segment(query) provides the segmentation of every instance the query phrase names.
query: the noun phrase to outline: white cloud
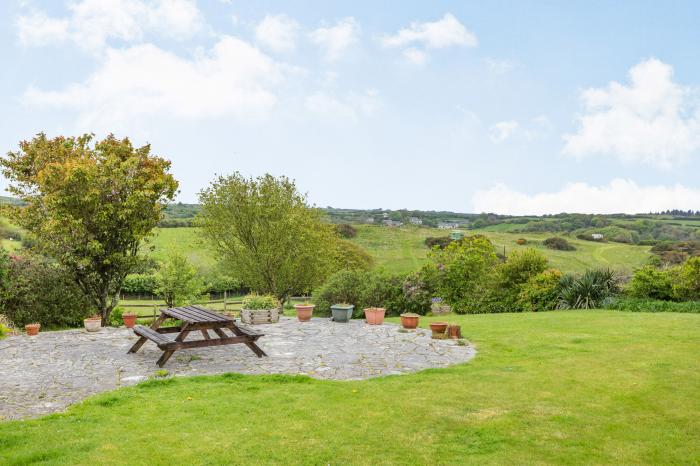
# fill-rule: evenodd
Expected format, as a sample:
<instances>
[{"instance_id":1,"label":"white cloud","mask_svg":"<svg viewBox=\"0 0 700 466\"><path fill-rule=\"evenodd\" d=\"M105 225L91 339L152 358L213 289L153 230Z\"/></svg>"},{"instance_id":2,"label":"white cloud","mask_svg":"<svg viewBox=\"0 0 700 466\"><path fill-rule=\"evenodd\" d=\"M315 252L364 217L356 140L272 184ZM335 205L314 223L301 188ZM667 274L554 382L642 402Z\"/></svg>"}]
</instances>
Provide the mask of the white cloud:
<instances>
[{"instance_id":1,"label":"white cloud","mask_svg":"<svg viewBox=\"0 0 700 466\"><path fill-rule=\"evenodd\" d=\"M360 30L359 23L352 17L348 17L340 20L333 26L321 27L311 32L309 36L310 40L315 44L324 49L326 57L329 61L337 60L346 49L357 42Z\"/></svg>"},{"instance_id":2,"label":"white cloud","mask_svg":"<svg viewBox=\"0 0 700 466\"><path fill-rule=\"evenodd\" d=\"M489 189L477 191L473 197L473 207L475 212L492 212L502 214L525 215L537 215L563 213L598 213L602 214L619 213L641 213L661 211L669 209L696 209L700 202L700 189L685 187L679 184L672 186L641 186L631 180L615 179L606 186L592 186L585 183L570 183L558 192L543 192L530 195L513 190L502 184L498 184Z\"/></svg>"},{"instance_id":3,"label":"white cloud","mask_svg":"<svg viewBox=\"0 0 700 466\"><path fill-rule=\"evenodd\" d=\"M268 15L255 27L255 34L257 41L275 52L287 52L295 49L300 26L297 21L285 15L278 15L274 16Z\"/></svg>"},{"instance_id":4,"label":"white cloud","mask_svg":"<svg viewBox=\"0 0 700 466\"><path fill-rule=\"evenodd\" d=\"M154 33L177 39L190 36L198 31L202 25L202 16L194 0L84 0L68 3L69 15L62 18L51 18L38 9L16 18L19 41L24 45L45 45L57 42L71 41L80 47L90 50L100 50L111 39L129 42L136 42L142 40L145 34Z\"/></svg>"},{"instance_id":5,"label":"white cloud","mask_svg":"<svg viewBox=\"0 0 700 466\"><path fill-rule=\"evenodd\" d=\"M429 49L440 49L454 46L477 47L478 41L475 34L467 30L464 25L451 14L447 12L442 19L431 22L413 22L406 28L401 29L394 35L385 36L380 40L383 46L389 48L404 48L403 55L411 62L415 64L424 64L427 59L427 52L418 48Z\"/></svg>"},{"instance_id":6,"label":"white cloud","mask_svg":"<svg viewBox=\"0 0 700 466\"><path fill-rule=\"evenodd\" d=\"M512 137L515 132L519 127L519 122L512 120L498 122L489 128L489 137L493 143L499 144L507 140Z\"/></svg>"},{"instance_id":7,"label":"white cloud","mask_svg":"<svg viewBox=\"0 0 700 466\"><path fill-rule=\"evenodd\" d=\"M503 75L508 73L514 69L517 65L514 61L505 59L502 60L490 58L485 58L484 62L491 71L495 74L499 75Z\"/></svg>"},{"instance_id":8,"label":"white cloud","mask_svg":"<svg viewBox=\"0 0 700 466\"><path fill-rule=\"evenodd\" d=\"M339 98L326 92L319 92L309 96L305 100L305 107L312 112L321 116L356 121L362 116L372 116L376 112L380 105L379 93L374 89L369 89L361 94L352 94L344 98Z\"/></svg>"},{"instance_id":9,"label":"white cloud","mask_svg":"<svg viewBox=\"0 0 700 466\"><path fill-rule=\"evenodd\" d=\"M124 49L107 49L99 68L83 82L71 85L62 90L48 91L31 87L24 93L27 104L38 106L50 106L78 111L80 124L88 129L107 128L130 121L139 117L209 118L227 116L249 119L264 115L275 106L278 99L274 89L284 80L286 69L246 42L230 36L224 36L208 51L200 52L191 58L183 58L150 44L139 45Z\"/></svg>"},{"instance_id":10,"label":"white cloud","mask_svg":"<svg viewBox=\"0 0 700 466\"><path fill-rule=\"evenodd\" d=\"M427 62L428 58L427 54L423 51L413 47L409 47L402 52L403 56L411 63L417 65L423 65Z\"/></svg>"},{"instance_id":11,"label":"white cloud","mask_svg":"<svg viewBox=\"0 0 700 466\"><path fill-rule=\"evenodd\" d=\"M583 91L580 96L586 110L578 119L579 127L577 133L564 135L564 153L577 156L593 154L602 154L616 157L626 162L641 162L668 169L685 161L700 148L700 106L697 101L697 92L673 82L673 67L653 58L639 63L629 71L629 85L613 82L604 88L591 88Z\"/></svg>"}]
</instances>

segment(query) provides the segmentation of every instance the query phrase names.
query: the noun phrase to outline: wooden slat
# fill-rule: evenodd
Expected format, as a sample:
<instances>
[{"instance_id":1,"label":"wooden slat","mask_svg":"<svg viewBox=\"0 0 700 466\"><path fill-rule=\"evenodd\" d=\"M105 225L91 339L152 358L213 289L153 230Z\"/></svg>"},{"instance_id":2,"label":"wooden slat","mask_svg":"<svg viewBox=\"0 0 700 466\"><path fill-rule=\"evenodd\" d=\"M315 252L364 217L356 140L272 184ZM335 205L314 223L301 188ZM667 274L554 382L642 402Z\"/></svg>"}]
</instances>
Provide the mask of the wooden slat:
<instances>
[{"instance_id":1,"label":"wooden slat","mask_svg":"<svg viewBox=\"0 0 700 466\"><path fill-rule=\"evenodd\" d=\"M194 309L206 316L213 321L222 322L227 322L235 320L225 315L223 315L215 312L211 310L197 305L189 306L188 305L188 309Z\"/></svg>"},{"instance_id":2,"label":"wooden slat","mask_svg":"<svg viewBox=\"0 0 700 466\"><path fill-rule=\"evenodd\" d=\"M194 315L188 311L181 308L169 308L171 309L166 309L162 311L162 313L174 318L190 323L199 322L200 319L199 316Z\"/></svg>"},{"instance_id":3,"label":"wooden slat","mask_svg":"<svg viewBox=\"0 0 700 466\"><path fill-rule=\"evenodd\" d=\"M172 340L160 333L150 328L139 325L134 327L134 333L140 336L148 339L156 343L159 347L168 343L172 342Z\"/></svg>"}]
</instances>

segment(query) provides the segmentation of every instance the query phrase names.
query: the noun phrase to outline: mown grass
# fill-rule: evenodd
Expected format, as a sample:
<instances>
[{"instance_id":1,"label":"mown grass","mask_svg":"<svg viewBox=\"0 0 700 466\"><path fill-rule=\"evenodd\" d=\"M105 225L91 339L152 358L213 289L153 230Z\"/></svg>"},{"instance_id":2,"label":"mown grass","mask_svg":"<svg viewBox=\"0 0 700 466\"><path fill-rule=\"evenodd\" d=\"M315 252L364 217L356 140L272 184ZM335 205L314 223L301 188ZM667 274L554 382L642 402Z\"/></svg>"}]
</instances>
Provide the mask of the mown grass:
<instances>
[{"instance_id":1,"label":"mown grass","mask_svg":"<svg viewBox=\"0 0 700 466\"><path fill-rule=\"evenodd\" d=\"M699 316L686 314L648 314L605 311L561 312L440 317L462 325L464 335L480 350L472 362L450 368L363 381L335 382L290 376L252 376L232 375L154 380L133 387L97 396L63 413L32 421L0 423L0 464L12 465L39 462L46 464L478 464L690 464L700 463L700 401Z\"/></svg>"}]
</instances>

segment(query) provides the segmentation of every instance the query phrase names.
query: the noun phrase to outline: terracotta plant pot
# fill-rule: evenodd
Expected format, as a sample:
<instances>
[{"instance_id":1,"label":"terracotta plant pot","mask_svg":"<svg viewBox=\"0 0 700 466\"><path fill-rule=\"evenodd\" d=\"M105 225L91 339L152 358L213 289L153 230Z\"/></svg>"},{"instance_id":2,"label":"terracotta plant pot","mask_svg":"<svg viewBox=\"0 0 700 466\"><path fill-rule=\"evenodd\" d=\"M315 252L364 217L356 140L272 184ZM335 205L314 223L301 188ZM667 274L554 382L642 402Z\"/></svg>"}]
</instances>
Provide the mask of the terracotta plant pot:
<instances>
[{"instance_id":1,"label":"terracotta plant pot","mask_svg":"<svg viewBox=\"0 0 700 466\"><path fill-rule=\"evenodd\" d=\"M446 322L431 322L430 327L432 331L432 338L444 338L449 324Z\"/></svg>"},{"instance_id":2,"label":"terracotta plant pot","mask_svg":"<svg viewBox=\"0 0 700 466\"><path fill-rule=\"evenodd\" d=\"M34 336L38 335L40 328L40 324L38 323L32 323L34 324L29 324L25 325L25 329L28 336Z\"/></svg>"},{"instance_id":3,"label":"terracotta plant pot","mask_svg":"<svg viewBox=\"0 0 700 466\"><path fill-rule=\"evenodd\" d=\"M331 306L332 315L331 320L335 322L343 323L347 323L351 319L354 308L354 305L336 304Z\"/></svg>"},{"instance_id":4,"label":"terracotta plant pot","mask_svg":"<svg viewBox=\"0 0 700 466\"><path fill-rule=\"evenodd\" d=\"M384 321L385 315L385 308L373 307L364 309L364 312L367 324L372 325L382 325Z\"/></svg>"},{"instance_id":5,"label":"terracotta plant pot","mask_svg":"<svg viewBox=\"0 0 700 466\"><path fill-rule=\"evenodd\" d=\"M297 304L294 305L297 315L298 320L301 322L306 322L311 320L312 315L315 305L309 304Z\"/></svg>"},{"instance_id":6,"label":"terracotta plant pot","mask_svg":"<svg viewBox=\"0 0 700 466\"><path fill-rule=\"evenodd\" d=\"M405 313L400 315L402 327L405 329L416 329L418 325L420 315L412 313Z\"/></svg>"},{"instance_id":7,"label":"terracotta plant pot","mask_svg":"<svg viewBox=\"0 0 700 466\"><path fill-rule=\"evenodd\" d=\"M448 328L448 334L449 338L454 339L460 339L461 337L461 326L457 325L450 325Z\"/></svg>"},{"instance_id":8,"label":"terracotta plant pot","mask_svg":"<svg viewBox=\"0 0 700 466\"><path fill-rule=\"evenodd\" d=\"M130 329L134 327L136 323L137 315L133 313L125 313L121 316L125 326Z\"/></svg>"},{"instance_id":9,"label":"terracotta plant pot","mask_svg":"<svg viewBox=\"0 0 700 466\"><path fill-rule=\"evenodd\" d=\"M84 319L84 325L85 329L89 332L96 332L100 330L101 328L101 318L86 318L88 319Z\"/></svg>"}]
</instances>

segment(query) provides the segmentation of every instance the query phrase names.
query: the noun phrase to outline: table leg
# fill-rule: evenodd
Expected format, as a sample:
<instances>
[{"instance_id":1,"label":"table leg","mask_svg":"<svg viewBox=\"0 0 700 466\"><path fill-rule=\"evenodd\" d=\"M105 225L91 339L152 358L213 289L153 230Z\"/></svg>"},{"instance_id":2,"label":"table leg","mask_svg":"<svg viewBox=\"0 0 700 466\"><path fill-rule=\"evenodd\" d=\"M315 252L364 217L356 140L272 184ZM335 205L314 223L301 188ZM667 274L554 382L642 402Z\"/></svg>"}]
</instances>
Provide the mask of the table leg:
<instances>
[{"instance_id":1,"label":"table leg","mask_svg":"<svg viewBox=\"0 0 700 466\"><path fill-rule=\"evenodd\" d=\"M210 340L211 338L207 330L205 329L201 329L201 333L204 339L206 340Z\"/></svg>"},{"instance_id":2,"label":"table leg","mask_svg":"<svg viewBox=\"0 0 700 466\"><path fill-rule=\"evenodd\" d=\"M174 350L165 350L159 359L156 364L160 367L163 367L164 365L172 355L174 352Z\"/></svg>"},{"instance_id":3,"label":"table leg","mask_svg":"<svg viewBox=\"0 0 700 466\"><path fill-rule=\"evenodd\" d=\"M134 353L138 351L148 339L144 337L140 337L137 341L128 351L128 353ZM155 330L159 328L162 323L166 318L165 314L161 314L151 325L151 328Z\"/></svg>"},{"instance_id":4,"label":"table leg","mask_svg":"<svg viewBox=\"0 0 700 466\"><path fill-rule=\"evenodd\" d=\"M256 344L254 340L250 339L244 343L258 356L259 357L267 356L267 354ZM241 331L234 325L236 324L231 324L228 328L237 336L245 336L246 334Z\"/></svg>"}]
</instances>

